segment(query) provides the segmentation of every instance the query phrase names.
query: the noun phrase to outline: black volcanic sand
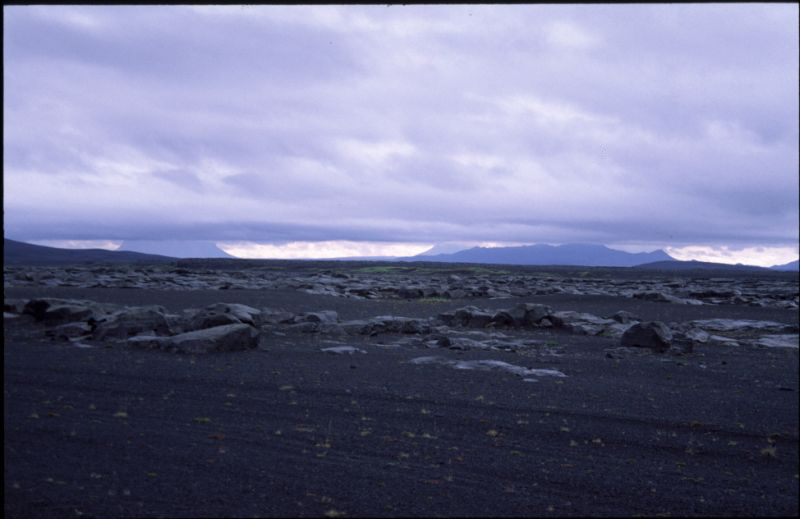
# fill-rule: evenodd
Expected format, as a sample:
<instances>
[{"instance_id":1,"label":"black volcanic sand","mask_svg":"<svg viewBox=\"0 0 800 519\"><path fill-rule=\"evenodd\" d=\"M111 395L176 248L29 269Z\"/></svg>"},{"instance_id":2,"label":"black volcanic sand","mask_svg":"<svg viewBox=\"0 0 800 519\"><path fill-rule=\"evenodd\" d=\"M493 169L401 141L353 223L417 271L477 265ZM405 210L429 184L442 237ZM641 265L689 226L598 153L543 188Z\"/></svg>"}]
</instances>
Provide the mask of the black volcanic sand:
<instances>
[{"instance_id":1,"label":"black volcanic sand","mask_svg":"<svg viewBox=\"0 0 800 519\"><path fill-rule=\"evenodd\" d=\"M276 336L265 333L257 351L195 356L111 348L80 348L65 342L49 342L24 318L6 319L4 333L5 514L15 517L166 516L521 516L698 515L777 516L798 514L798 351L794 349L700 347L686 356L631 354L607 356L605 350L619 345L613 339L527 331L529 337L544 339L561 356L548 356L546 352L456 351L392 345L398 336L333 339L364 349L367 354L333 355L319 351L333 338L304 334ZM132 305L161 304L173 311L223 301L301 311L335 309L343 320L378 315L428 316L460 306L509 307L521 300L548 303L556 309L587 311L603 317L621 309L664 322L723 317L797 322L796 311L738 306L686 306L609 297L557 295L516 299L432 302L396 301L359 301L291 292L9 288L5 297L72 297ZM433 355L455 360L493 359L527 367L562 370L566 378L543 376L530 383L508 372L461 370L447 366L409 363L412 358Z\"/></svg>"}]
</instances>

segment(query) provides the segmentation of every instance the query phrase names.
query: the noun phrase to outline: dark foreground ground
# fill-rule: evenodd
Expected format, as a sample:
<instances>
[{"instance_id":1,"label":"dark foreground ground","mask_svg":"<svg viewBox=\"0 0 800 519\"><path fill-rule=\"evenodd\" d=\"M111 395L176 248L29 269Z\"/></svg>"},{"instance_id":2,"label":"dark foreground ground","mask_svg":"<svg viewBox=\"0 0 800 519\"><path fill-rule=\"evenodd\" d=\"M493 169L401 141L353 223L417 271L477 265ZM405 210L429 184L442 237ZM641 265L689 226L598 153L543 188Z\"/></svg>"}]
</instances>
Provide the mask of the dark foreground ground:
<instances>
[{"instance_id":1,"label":"dark foreground ground","mask_svg":"<svg viewBox=\"0 0 800 519\"><path fill-rule=\"evenodd\" d=\"M21 319L9 319L4 330L4 510L11 517L171 516L545 516L676 515L797 516L798 506L798 350L700 347L691 355L606 355L616 340L536 331L558 355L391 347L394 337L341 340L366 350L367 354L333 355L320 352L329 338L308 335L263 337L259 350L199 356L110 348L79 348L71 344L46 341ZM161 304L173 311L223 301L301 311L335 309L343 320L379 315L428 316L469 303L482 307L509 307L520 300L548 303L556 309L586 311L603 316L623 309L664 322L720 317L798 322L796 311L736 306L686 306L608 297L555 295L520 299L452 301L358 301L290 292L8 288L5 297L73 297L133 305ZM455 359L495 359L526 367L561 370L567 377L539 377L532 383L507 372L462 370L408 361L426 354Z\"/></svg>"}]
</instances>

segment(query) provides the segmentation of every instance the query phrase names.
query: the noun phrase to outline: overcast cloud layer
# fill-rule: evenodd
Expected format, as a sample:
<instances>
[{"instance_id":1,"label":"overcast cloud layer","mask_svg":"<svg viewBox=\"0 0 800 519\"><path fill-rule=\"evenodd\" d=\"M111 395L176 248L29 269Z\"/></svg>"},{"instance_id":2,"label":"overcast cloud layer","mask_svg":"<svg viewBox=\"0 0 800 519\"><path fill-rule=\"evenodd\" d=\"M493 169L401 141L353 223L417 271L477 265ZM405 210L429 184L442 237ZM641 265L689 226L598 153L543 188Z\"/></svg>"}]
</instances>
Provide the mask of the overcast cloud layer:
<instances>
[{"instance_id":1,"label":"overcast cloud layer","mask_svg":"<svg viewBox=\"0 0 800 519\"><path fill-rule=\"evenodd\" d=\"M530 243L589 242L638 247L780 248L798 253L798 6L790 4L664 5L528 6L263 6L237 7L141 6L137 7L17 6L4 8L4 193L5 235L22 240L127 240L182 239L264 243L358 241L428 244L451 241Z\"/></svg>"}]
</instances>

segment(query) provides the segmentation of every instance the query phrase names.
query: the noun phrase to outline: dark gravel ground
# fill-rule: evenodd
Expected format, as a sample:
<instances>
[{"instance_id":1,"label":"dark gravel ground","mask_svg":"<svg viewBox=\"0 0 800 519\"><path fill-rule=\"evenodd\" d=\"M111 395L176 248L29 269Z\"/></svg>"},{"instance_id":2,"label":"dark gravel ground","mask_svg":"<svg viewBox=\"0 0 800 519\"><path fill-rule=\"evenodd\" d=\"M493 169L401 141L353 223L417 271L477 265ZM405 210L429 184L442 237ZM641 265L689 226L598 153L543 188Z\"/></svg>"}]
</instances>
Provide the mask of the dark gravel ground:
<instances>
[{"instance_id":1,"label":"dark gravel ground","mask_svg":"<svg viewBox=\"0 0 800 519\"><path fill-rule=\"evenodd\" d=\"M171 516L548 516L677 515L796 516L798 512L798 350L702 347L686 357L643 354L608 358L604 350L618 345L611 339L528 331L528 335L547 340L561 355L392 348L393 336L347 341L369 353L333 356L319 351L327 339L310 335L264 336L258 351L195 356L106 348L82 348L42 339L41 331L20 318L7 320L4 329L4 510L11 517ZM298 311L335 309L343 320L385 314L425 316L460 306L507 307L522 299L433 302L393 301L356 301L291 292L11 288L5 297L72 297L133 305L161 304L173 311L223 301ZM618 298L556 295L523 299L605 316L622 309L665 322L726 316L797 323L797 312L776 309L728 306L691 307ZM528 367L561 370L567 378L541 377L534 383L504 372L486 372L407 363L424 354L461 359L494 359Z\"/></svg>"}]
</instances>

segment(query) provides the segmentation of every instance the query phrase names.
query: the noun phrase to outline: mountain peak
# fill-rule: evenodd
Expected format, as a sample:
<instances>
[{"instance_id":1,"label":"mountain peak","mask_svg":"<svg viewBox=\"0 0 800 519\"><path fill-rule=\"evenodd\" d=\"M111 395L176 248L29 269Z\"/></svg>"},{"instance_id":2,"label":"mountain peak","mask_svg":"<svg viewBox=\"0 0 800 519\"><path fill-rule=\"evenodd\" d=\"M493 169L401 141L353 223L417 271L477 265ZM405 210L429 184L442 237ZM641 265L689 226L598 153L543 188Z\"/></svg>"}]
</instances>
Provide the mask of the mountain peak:
<instances>
[{"instance_id":1,"label":"mountain peak","mask_svg":"<svg viewBox=\"0 0 800 519\"><path fill-rule=\"evenodd\" d=\"M784 271L796 271L800 270L800 259L798 259L787 263L773 266L768 268L773 270Z\"/></svg>"},{"instance_id":2,"label":"mountain peak","mask_svg":"<svg viewBox=\"0 0 800 519\"><path fill-rule=\"evenodd\" d=\"M193 240L125 240L118 250L123 251L132 251L150 254L156 254L178 258L230 258L234 257L221 250L213 241Z\"/></svg>"},{"instance_id":3,"label":"mountain peak","mask_svg":"<svg viewBox=\"0 0 800 519\"><path fill-rule=\"evenodd\" d=\"M415 256L429 256L441 254L450 254L471 248L474 248L474 242L444 242L436 244L429 249Z\"/></svg>"}]
</instances>

